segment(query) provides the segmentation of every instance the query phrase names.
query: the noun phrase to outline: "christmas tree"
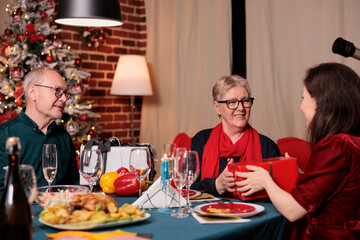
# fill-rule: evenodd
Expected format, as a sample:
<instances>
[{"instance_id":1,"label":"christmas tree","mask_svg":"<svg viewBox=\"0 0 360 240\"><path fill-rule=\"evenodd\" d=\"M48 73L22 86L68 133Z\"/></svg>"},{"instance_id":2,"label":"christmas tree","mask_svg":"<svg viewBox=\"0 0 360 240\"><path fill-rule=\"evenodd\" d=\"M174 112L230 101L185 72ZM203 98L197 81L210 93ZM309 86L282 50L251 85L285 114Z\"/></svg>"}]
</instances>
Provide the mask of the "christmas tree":
<instances>
[{"instance_id":1,"label":"christmas tree","mask_svg":"<svg viewBox=\"0 0 360 240\"><path fill-rule=\"evenodd\" d=\"M57 121L57 124L62 124L65 128L76 141L84 140L97 135L98 127L96 119L100 117L91 111L94 106L88 101L84 101L82 97L88 87L87 82L90 73L80 70L81 60L76 52L72 51L70 46L63 44L61 40L57 38L57 34L62 31L53 23L54 18L55 4L54 0L13 0L7 6L5 10L9 15L11 22L6 24L7 28L1 38L0 73L0 124L12 118L17 116L25 104L23 84L23 79L25 74L33 69L45 66L56 70L63 76L72 95L67 102L62 119Z\"/></svg>"}]
</instances>

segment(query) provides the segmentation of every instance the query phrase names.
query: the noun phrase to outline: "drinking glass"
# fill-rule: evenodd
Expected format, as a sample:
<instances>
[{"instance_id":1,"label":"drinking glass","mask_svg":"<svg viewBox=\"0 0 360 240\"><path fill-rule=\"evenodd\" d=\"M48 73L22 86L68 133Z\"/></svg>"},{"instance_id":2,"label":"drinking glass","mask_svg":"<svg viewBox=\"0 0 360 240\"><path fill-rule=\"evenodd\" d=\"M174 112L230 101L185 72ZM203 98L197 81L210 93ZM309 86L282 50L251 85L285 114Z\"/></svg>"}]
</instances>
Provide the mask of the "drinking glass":
<instances>
[{"instance_id":1,"label":"drinking glass","mask_svg":"<svg viewBox=\"0 0 360 240\"><path fill-rule=\"evenodd\" d=\"M188 151L184 148L177 148L176 151L176 156L174 160L173 175L173 180L178 189L179 199L179 205L178 212L175 213L170 216L178 218L184 218L189 216L189 214L185 213L182 212L181 201L181 197L182 189L184 186L188 172L188 166L187 162L188 158L187 157Z\"/></svg>"},{"instance_id":2,"label":"drinking glass","mask_svg":"<svg viewBox=\"0 0 360 240\"><path fill-rule=\"evenodd\" d=\"M187 176L185 186L186 184L186 198L187 202L185 207L182 210L182 212L186 213L190 213L194 212L194 210L191 206L189 198L190 187L192 183L196 180L199 175L200 167L198 153L197 151L189 151L188 154L187 159L188 157L188 174Z\"/></svg>"},{"instance_id":3,"label":"drinking glass","mask_svg":"<svg viewBox=\"0 0 360 240\"><path fill-rule=\"evenodd\" d=\"M103 160L102 155L100 150L96 149L85 149L81 152L80 157L80 171L81 173L83 178L89 183L90 189L90 193L94 192L93 191L93 188L97 181L100 177L102 175L103 169Z\"/></svg>"},{"instance_id":4,"label":"drinking glass","mask_svg":"<svg viewBox=\"0 0 360 240\"><path fill-rule=\"evenodd\" d=\"M24 164L20 164L22 165L19 165L19 175L25 191L29 204L33 203L36 197L37 193L37 182L35 172L33 166ZM8 172L8 166L5 166L4 169L6 171L5 176L5 186Z\"/></svg>"},{"instance_id":5,"label":"drinking glass","mask_svg":"<svg viewBox=\"0 0 360 240\"><path fill-rule=\"evenodd\" d=\"M151 169L151 161L149 149L146 147L141 147L137 148L132 148L130 154L129 164L130 172L138 179L139 183L139 196L141 196L141 183L143 179L147 176Z\"/></svg>"},{"instance_id":6,"label":"drinking glass","mask_svg":"<svg viewBox=\"0 0 360 240\"><path fill-rule=\"evenodd\" d=\"M51 184L55 178L57 171L57 166L58 162L56 144L44 144L43 146L42 159L42 167L44 176L47 181L49 185L49 192Z\"/></svg>"},{"instance_id":7,"label":"drinking glass","mask_svg":"<svg viewBox=\"0 0 360 240\"><path fill-rule=\"evenodd\" d=\"M170 208L169 206L171 201L168 201L168 197L170 193L170 181L172 180L173 162L175 156L176 144L174 143L170 143L168 144L164 144L163 148L163 152L161 160L161 181L163 186L163 190L165 190L165 199L164 197L165 202L164 203L165 207L160 209L159 208L159 212L164 213L173 213L176 211L171 209Z\"/></svg>"}]
</instances>

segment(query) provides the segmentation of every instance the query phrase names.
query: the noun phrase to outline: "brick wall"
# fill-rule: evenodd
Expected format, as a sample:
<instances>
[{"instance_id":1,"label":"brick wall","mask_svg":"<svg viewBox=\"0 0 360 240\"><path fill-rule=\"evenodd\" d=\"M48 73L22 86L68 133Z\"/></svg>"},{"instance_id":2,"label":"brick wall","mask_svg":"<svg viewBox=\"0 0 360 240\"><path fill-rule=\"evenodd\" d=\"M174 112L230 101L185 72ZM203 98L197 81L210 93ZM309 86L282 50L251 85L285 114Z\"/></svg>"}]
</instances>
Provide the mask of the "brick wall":
<instances>
[{"instance_id":1,"label":"brick wall","mask_svg":"<svg viewBox=\"0 0 360 240\"><path fill-rule=\"evenodd\" d=\"M85 94L84 99L93 100L96 107L92 110L102 116L97 122L103 129L98 137L109 138L116 135L122 142L131 142L130 132L131 120L130 98L126 97L109 95L118 59L120 55L127 54L134 54L145 55L146 51L146 34L145 5L144 0L119 0L121 5L122 16L125 23L119 27L107 28L109 34L105 42L97 48L91 48L86 46L82 40L82 31L80 27L58 26L64 30L57 36L81 55L82 63L81 69L85 70L91 73L91 77L87 80L90 88ZM141 115L142 97L135 97L134 122L134 135L137 143L138 141Z\"/></svg>"}]
</instances>

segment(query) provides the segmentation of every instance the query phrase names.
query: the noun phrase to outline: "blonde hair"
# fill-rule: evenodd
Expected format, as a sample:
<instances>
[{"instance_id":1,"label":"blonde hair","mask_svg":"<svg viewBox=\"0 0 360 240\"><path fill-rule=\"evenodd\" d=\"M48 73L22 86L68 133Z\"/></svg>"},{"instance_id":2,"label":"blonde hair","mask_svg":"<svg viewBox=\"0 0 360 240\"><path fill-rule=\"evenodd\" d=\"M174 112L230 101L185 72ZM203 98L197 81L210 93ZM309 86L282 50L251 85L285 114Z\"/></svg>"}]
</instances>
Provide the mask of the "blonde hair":
<instances>
[{"instance_id":1,"label":"blonde hair","mask_svg":"<svg viewBox=\"0 0 360 240\"><path fill-rule=\"evenodd\" d=\"M251 96L251 90L248 81L244 78L241 77L237 75L233 75L229 76L223 76L218 79L213 86L213 101L220 101L223 95L230 89L237 86L244 87L247 91L250 98Z\"/></svg>"}]
</instances>

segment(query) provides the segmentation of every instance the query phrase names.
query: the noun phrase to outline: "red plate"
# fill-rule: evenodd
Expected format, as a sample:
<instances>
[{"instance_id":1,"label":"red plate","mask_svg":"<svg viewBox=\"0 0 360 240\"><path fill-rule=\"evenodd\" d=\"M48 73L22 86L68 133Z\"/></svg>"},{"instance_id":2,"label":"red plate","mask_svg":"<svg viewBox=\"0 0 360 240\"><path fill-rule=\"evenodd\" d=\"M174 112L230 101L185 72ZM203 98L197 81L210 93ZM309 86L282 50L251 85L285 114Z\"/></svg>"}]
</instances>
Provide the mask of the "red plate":
<instances>
[{"instance_id":1,"label":"red plate","mask_svg":"<svg viewBox=\"0 0 360 240\"><path fill-rule=\"evenodd\" d=\"M230 214L235 213L246 213L253 212L256 210L255 207L246 204L242 204L236 203L237 204L231 203L227 203L221 204L221 205L217 203L218 204L212 204L200 207L201 211L208 213L213 213L209 211L208 212L208 208L222 209L230 209Z\"/></svg>"},{"instance_id":2,"label":"red plate","mask_svg":"<svg viewBox=\"0 0 360 240\"><path fill-rule=\"evenodd\" d=\"M197 193L197 191L191 190L189 192L189 197L192 197L196 195ZM184 197L188 196L186 194L186 189L182 189L182 196Z\"/></svg>"},{"instance_id":3,"label":"red plate","mask_svg":"<svg viewBox=\"0 0 360 240\"><path fill-rule=\"evenodd\" d=\"M258 214L259 213L264 211L266 209L262 206L257 204L244 203L240 202L226 202L223 204L216 203L210 204L204 204L193 207L195 211L201 214L205 214L210 216L229 217L235 217L233 216L242 217L250 217ZM226 213L216 213L208 211L209 207L219 209L230 209L230 212Z\"/></svg>"}]
</instances>

